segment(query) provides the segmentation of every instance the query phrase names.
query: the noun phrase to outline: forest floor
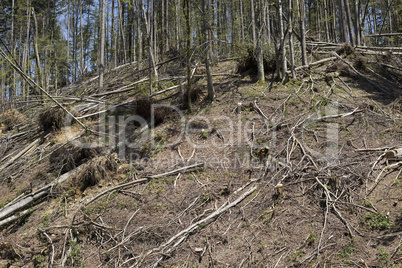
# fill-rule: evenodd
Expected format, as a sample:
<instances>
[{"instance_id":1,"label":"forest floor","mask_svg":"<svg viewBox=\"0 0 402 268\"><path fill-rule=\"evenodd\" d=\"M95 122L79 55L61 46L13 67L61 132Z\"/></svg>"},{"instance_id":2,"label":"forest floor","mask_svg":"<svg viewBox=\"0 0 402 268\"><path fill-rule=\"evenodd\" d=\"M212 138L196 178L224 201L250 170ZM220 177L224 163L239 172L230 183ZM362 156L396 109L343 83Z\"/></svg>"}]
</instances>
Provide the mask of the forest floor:
<instances>
[{"instance_id":1,"label":"forest floor","mask_svg":"<svg viewBox=\"0 0 402 268\"><path fill-rule=\"evenodd\" d=\"M97 92L97 78L84 80L61 90L60 103L86 126L86 130L72 120L56 118L46 130L46 120L58 113L49 100L46 108L39 100L21 109L1 113L0 152L0 267L86 266L163 267L402 267L402 162L399 154L402 147L402 69L402 56L390 54L366 56L351 51L338 59L298 71L298 78L284 83L269 80L273 74L267 74L267 83L258 83L252 73L237 74L235 61L218 62L213 66L214 80L216 99L213 103L206 100L206 81L202 67L198 68L194 74L192 114L186 110L180 92L185 90L185 85L159 95L149 98L149 84L144 79L147 73L137 71L135 64L115 69L106 74L104 92ZM155 92L183 83L185 70L179 59L159 67L159 83L153 83Z\"/></svg>"}]
</instances>

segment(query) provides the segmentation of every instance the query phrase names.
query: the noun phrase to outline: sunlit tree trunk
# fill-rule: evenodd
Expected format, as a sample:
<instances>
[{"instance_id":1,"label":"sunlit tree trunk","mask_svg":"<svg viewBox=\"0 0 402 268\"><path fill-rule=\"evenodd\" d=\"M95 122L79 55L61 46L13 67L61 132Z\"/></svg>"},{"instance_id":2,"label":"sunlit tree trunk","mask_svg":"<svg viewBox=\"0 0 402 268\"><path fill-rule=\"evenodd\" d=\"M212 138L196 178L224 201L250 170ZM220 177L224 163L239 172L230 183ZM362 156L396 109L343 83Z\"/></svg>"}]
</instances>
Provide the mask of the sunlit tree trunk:
<instances>
[{"instance_id":1,"label":"sunlit tree trunk","mask_svg":"<svg viewBox=\"0 0 402 268\"><path fill-rule=\"evenodd\" d=\"M325 20L324 24L325 30L326 42L329 42L330 40L329 33L328 18L327 1L328 0L324 0L323 2L324 6L324 20Z\"/></svg>"},{"instance_id":2,"label":"sunlit tree trunk","mask_svg":"<svg viewBox=\"0 0 402 268\"><path fill-rule=\"evenodd\" d=\"M305 17L305 9L304 0L298 0L300 4L299 5L299 14L300 12L299 19L300 28L301 42L302 61L302 65L307 65L307 61L306 44L306 40Z\"/></svg>"},{"instance_id":3,"label":"sunlit tree trunk","mask_svg":"<svg viewBox=\"0 0 402 268\"><path fill-rule=\"evenodd\" d=\"M250 4L251 6L251 19L252 35L252 41L255 48L257 44L256 32L256 28L255 13L254 0L251 0Z\"/></svg>"},{"instance_id":4,"label":"sunlit tree trunk","mask_svg":"<svg viewBox=\"0 0 402 268\"><path fill-rule=\"evenodd\" d=\"M39 51L38 46L38 25L34 9L32 7L32 12L34 23L35 28L34 45L34 50L36 62L36 69L37 75L36 73L37 81L38 85L41 87L43 86L42 81L42 72L41 68Z\"/></svg>"},{"instance_id":5,"label":"sunlit tree trunk","mask_svg":"<svg viewBox=\"0 0 402 268\"><path fill-rule=\"evenodd\" d=\"M354 2L354 6L355 24L355 30L356 42L356 46L360 46L361 41L360 40L360 21L359 4L360 0L355 0Z\"/></svg>"},{"instance_id":6,"label":"sunlit tree trunk","mask_svg":"<svg viewBox=\"0 0 402 268\"><path fill-rule=\"evenodd\" d=\"M295 63L294 53L293 34L293 25L292 27L293 21L293 0L289 0L288 2L289 14L289 44L291 63L291 68L292 78L296 80Z\"/></svg>"},{"instance_id":7,"label":"sunlit tree trunk","mask_svg":"<svg viewBox=\"0 0 402 268\"><path fill-rule=\"evenodd\" d=\"M203 33L205 37L205 42L207 47L206 51L205 60L206 71L207 77L208 99L212 102L215 98L215 92L212 79L210 64L210 57L212 53L211 48L210 41L211 43L210 32L211 32L210 25L211 24L210 17L210 4L211 6L210 0L203 0Z\"/></svg>"},{"instance_id":8,"label":"sunlit tree trunk","mask_svg":"<svg viewBox=\"0 0 402 268\"><path fill-rule=\"evenodd\" d=\"M352 45L352 46L356 45L354 43L354 38L352 25L351 16L352 15L350 11L349 2L349 0L344 0L344 4L346 13L347 22L349 33L349 38L350 42Z\"/></svg>"},{"instance_id":9,"label":"sunlit tree trunk","mask_svg":"<svg viewBox=\"0 0 402 268\"><path fill-rule=\"evenodd\" d=\"M284 29L282 13L282 0L278 0L277 4L278 6L277 13L278 11L279 25L280 47L281 48L280 53L281 59L281 63L282 79L285 79L287 70L286 53L285 42Z\"/></svg>"},{"instance_id":10,"label":"sunlit tree trunk","mask_svg":"<svg viewBox=\"0 0 402 268\"><path fill-rule=\"evenodd\" d=\"M241 34L241 38L242 42L243 42L245 38L244 27L244 23L243 8L243 4L242 0L239 0L240 10L240 20Z\"/></svg>"},{"instance_id":11,"label":"sunlit tree trunk","mask_svg":"<svg viewBox=\"0 0 402 268\"><path fill-rule=\"evenodd\" d=\"M104 65L104 57L105 37L105 0L101 0L99 1L100 5L100 30L99 51L99 60L98 64L99 80L99 85L98 89L100 92L103 88Z\"/></svg>"}]
</instances>

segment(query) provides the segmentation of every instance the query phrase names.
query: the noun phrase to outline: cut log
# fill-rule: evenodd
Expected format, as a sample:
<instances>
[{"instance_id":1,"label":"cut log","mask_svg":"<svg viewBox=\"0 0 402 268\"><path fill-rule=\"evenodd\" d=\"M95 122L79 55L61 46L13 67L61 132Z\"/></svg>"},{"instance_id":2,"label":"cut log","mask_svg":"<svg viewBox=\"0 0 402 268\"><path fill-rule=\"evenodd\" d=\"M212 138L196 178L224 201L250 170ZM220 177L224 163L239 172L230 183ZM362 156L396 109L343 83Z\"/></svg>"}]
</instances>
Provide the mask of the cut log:
<instances>
[{"instance_id":1,"label":"cut log","mask_svg":"<svg viewBox=\"0 0 402 268\"><path fill-rule=\"evenodd\" d=\"M22 151L12 158L1 167L0 170L2 170L6 168L12 164L17 160L20 158L35 147L40 142L41 138L39 138L30 144L24 149Z\"/></svg>"},{"instance_id":2,"label":"cut log","mask_svg":"<svg viewBox=\"0 0 402 268\"><path fill-rule=\"evenodd\" d=\"M0 223L3 223L3 225L8 223L9 217L13 215L19 211L31 205L36 201L50 193L51 189L56 185L61 183L77 173L82 169L82 165L77 168L69 172L64 174L57 179L40 189L26 196L13 204L9 206L4 207L0 212L0 220L2 220ZM0 224L0 228L2 225Z\"/></svg>"}]
</instances>

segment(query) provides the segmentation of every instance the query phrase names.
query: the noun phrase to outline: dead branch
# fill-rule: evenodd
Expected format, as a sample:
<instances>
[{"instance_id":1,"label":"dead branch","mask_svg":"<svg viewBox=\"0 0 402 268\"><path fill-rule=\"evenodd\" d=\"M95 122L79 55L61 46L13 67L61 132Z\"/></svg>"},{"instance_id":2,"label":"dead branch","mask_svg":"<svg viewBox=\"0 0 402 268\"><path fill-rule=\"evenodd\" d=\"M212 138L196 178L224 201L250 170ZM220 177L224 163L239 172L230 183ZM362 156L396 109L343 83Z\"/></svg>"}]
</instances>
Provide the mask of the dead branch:
<instances>
[{"instance_id":1,"label":"dead branch","mask_svg":"<svg viewBox=\"0 0 402 268\"><path fill-rule=\"evenodd\" d=\"M187 84L187 81L184 81L184 82L178 85L173 86L166 89L162 90L161 91L150 94L149 97L153 97L164 93L183 86ZM198 66L195 66L191 72L190 79L194 76L194 74Z\"/></svg>"},{"instance_id":2,"label":"dead branch","mask_svg":"<svg viewBox=\"0 0 402 268\"><path fill-rule=\"evenodd\" d=\"M146 78L146 77L138 81L131 83L128 85L122 87L116 90L102 93L94 94L89 97L98 97L107 96L109 95L123 93L132 90L132 87L139 84L144 83L150 80L148 79L150 78Z\"/></svg>"},{"instance_id":3,"label":"dead branch","mask_svg":"<svg viewBox=\"0 0 402 268\"><path fill-rule=\"evenodd\" d=\"M46 232L47 231L45 231L40 228L38 228L39 231L44 234L49 241L51 245L52 249L51 261L50 266L51 267L53 266L54 262L55 250L54 245L52 240Z\"/></svg>"},{"instance_id":4,"label":"dead branch","mask_svg":"<svg viewBox=\"0 0 402 268\"><path fill-rule=\"evenodd\" d=\"M330 61L336 60L336 57L330 57L328 58L327 58L313 62L307 65L303 65L296 68L294 69L297 71L313 67L317 65L319 65L327 62Z\"/></svg>"},{"instance_id":5,"label":"dead branch","mask_svg":"<svg viewBox=\"0 0 402 268\"><path fill-rule=\"evenodd\" d=\"M136 180L131 182L115 186L104 191L94 197L86 203L85 202L85 206L86 206L93 202L104 195L110 192L120 189L137 184L140 184L149 181L150 179L163 177L166 176L171 175L188 170L197 167L203 166L205 164L201 163L200 163L188 166L165 173L156 175L152 175L145 178Z\"/></svg>"},{"instance_id":6,"label":"dead branch","mask_svg":"<svg viewBox=\"0 0 402 268\"><path fill-rule=\"evenodd\" d=\"M388 91L384 89L380 86L375 83L371 80L363 75L363 74L356 70L357 69L353 67L352 64L351 64L339 56L336 52L332 52L333 55L346 64L359 76L365 80L369 83L374 87L385 93L388 93Z\"/></svg>"},{"instance_id":7,"label":"dead branch","mask_svg":"<svg viewBox=\"0 0 402 268\"><path fill-rule=\"evenodd\" d=\"M331 197L331 194L327 187L316 177L316 180L324 190L325 191L328 198L331 203L332 208L333 208L336 213L336 214L341 220L344 224L348 230L350 236L353 238L353 234L351 230L347 221L343 218L341 214L337 209L335 205L334 201Z\"/></svg>"},{"instance_id":8,"label":"dead branch","mask_svg":"<svg viewBox=\"0 0 402 268\"><path fill-rule=\"evenodd\" d=\"M0 225L1 226L5 224L3 218L7 220L9 216L13 215L17 212L26 207L32 204L36 201L45 196L49 194L54 186L63 182L72 176L76 174L82 169L82 165L71 171L64 174L57 179L40 189L28 195L12 205L3 208L0 212L0 219L3 220Z\"/></svg>"},{"instance_id":9,"label":"dead branch","mask_svg":"<svg viewBox=\"0 0 402 268\"><path fill-rule=\"evenodd\" d=\"M12 164L17 160L23 156L26 153L35 147L40 142L41 138L38 138L30 144L15 156L12 158L1 167L0 170L3 170Z\"/></svg>"},{"instance_id":10,"label":"dead branch","mask_svg":"<svg viewBox=\"0 0 402 268\"><path fill-rule=\"evenodd\" d=\"M247 191L242 195L234 201L230 203L226 202L214 212L208 216L196 222L185 229L181 231L169 239L169 240L158 247L150 250L146 253L142 255L140 259L134 266L139 265L143 262L145 258L153 254L167 254L170 252L188 237L195 229L199 228L199 226L203 224L207 224L210 220L220 215L241 202L247 197L253 193L258 187L254 186ZM126 264L136 258L131 258L127 260L121 265Z\"/></svg>"},{"instance_id":11,"label":"dead branch","mask_svg":"<svg viewBox=\"0 0 402 268\"><path fill-rule=\"evenodd\" d=\"M253 105L254 107L261 116L267 121L269 120L258 106L256 101L254 101L254 105Z\"/></svg>"}]
</instances>

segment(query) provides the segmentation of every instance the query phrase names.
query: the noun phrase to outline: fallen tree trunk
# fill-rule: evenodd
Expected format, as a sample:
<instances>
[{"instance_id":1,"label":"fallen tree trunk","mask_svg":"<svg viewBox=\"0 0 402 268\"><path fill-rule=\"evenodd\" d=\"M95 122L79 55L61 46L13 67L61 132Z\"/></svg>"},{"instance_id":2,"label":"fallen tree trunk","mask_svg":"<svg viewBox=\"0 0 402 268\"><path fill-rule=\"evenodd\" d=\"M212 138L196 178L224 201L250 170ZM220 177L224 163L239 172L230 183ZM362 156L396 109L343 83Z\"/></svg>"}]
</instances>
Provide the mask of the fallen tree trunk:
<instances>
[{"instance_id":1,"label":"fallen tree trunk","mask_svg":"<svg viewBox=\"0 0 402 268\"><path fill-rule=\"evenodd\" d=\"M2 220L0 223L0 227L10 222L9 217L13 215L19 211L31 205L36 201L50 193L52 188L57 184L59 184L66 180L77 173L82 169L82 165L69 172L64 174L57 179L40 189L30 194L11 205L3 208L0 212L0 220Z\"/></svg>"},{"instance_id":2,"label":"fallen tree trunk","mask_svg":"<svg viewBox=\"0 0 402 268\"><path fill-rule=\"evenodd\" d=\"M30 144L24 149L22 151L12 158L1 167L0 170L2 170L6 168L12 164L26 153L28 152L40 142L41 138L39 138Z\"/></svg>"}]
</instances>

